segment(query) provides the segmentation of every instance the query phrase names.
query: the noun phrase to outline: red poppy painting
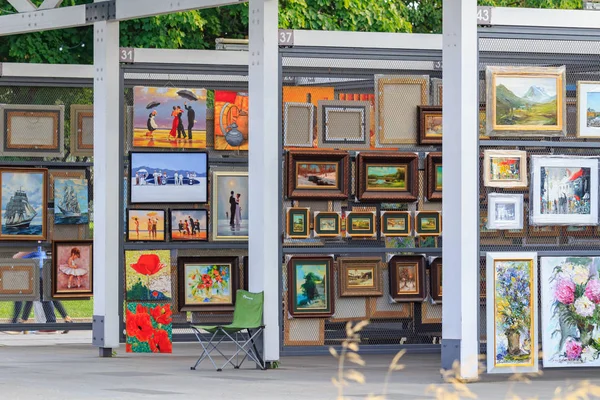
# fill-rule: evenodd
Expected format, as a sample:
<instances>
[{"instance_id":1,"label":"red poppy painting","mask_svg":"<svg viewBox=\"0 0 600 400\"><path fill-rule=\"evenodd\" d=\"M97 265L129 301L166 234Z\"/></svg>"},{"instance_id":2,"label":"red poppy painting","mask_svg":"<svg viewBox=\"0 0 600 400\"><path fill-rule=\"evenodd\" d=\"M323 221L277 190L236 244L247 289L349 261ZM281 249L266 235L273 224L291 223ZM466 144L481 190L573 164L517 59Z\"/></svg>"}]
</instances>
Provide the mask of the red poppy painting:
<instances>
[{"instance_id":1,"label":"red poppy painting","mask_svg":"<svg viewBox=\"0 0 600 400\"><path fill-rule=\"evenodd\" d=\"M128 301L166 301L171 299L171 283L170 250L155 250L153 251L125 251L126 283L126 297Z\"/></svg>"},{"instance_id":2,"label":"red poppy painting","mask_svg":"<svg viewBox=\"0 0 600 400\"><path fill-rule=\"evenodd\" d=\"M130 353L172 353L172 312L170 304L132 303L128 303L126 313L126 352Z\"/></svg>"}]
</instances>

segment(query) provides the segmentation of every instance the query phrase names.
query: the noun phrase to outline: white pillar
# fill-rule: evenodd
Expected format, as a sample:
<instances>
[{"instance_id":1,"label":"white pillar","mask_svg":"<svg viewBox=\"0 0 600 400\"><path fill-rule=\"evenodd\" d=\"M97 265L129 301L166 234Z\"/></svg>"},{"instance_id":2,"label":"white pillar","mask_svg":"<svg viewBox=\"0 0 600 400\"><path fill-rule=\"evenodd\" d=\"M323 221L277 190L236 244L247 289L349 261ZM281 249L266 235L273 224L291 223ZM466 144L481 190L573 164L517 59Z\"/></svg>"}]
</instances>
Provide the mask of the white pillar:
<instances>
[{"instance_id":1,"label":"white pillar","mask_svg":"<svg viewBox=\"0 0 600 400\"><path fill-rule=\"evenodd\" d=\"M443 184L444 190L443 203L444 233L443 253L444 279L444 293L442 327L442 368L450 370L455 359L460 362L460 376L465 379L475 379L478 375L478 355L479 351L478 322L479 299L478 294L478 272L479 266L478 243L478 161L478 55L476 14L477 0L443 0L443 75L444 97L443 124L444 128L443 145Z\"/></svg>"},{"instance_id":2,"label":"white pillar","mask_svg":"<svg viewBox=\"0 0 600 400\"><path fill-rule=\"evenodd\" d=\"M93 250L94 278L94 310L93 345L100 347L100 355L110 357L111 349L119 348L119 306L119 273L119 237L123 234L119 230L119 218L123 218L119 207L119 182L123 175L119 167L119 151L122 144L119 140L119 108L120 100L123 95L120 91L119 42L119 22L94 22L94 211L94 246Z\"/></svg>"},{"instance_id":3,"label":"white pillar","mask_svg":"<svg viewBox=\"0 0 600 400\"><path fill-rule=\"evenodd\" d=\"M279 165L278 111L281 106L278 102L279 79L278 62L278 0L250 0L249 5L249 199L249 290L255 292L264 291L265 300L264 313L264 322L266 326L263 349L265 361L277 361L279 357L280 342L279 321L281 306L279 299L279 272L282 263L279 257L278 212L281 195L278 182L281 165Z\"/></svg>"}]
</instances>

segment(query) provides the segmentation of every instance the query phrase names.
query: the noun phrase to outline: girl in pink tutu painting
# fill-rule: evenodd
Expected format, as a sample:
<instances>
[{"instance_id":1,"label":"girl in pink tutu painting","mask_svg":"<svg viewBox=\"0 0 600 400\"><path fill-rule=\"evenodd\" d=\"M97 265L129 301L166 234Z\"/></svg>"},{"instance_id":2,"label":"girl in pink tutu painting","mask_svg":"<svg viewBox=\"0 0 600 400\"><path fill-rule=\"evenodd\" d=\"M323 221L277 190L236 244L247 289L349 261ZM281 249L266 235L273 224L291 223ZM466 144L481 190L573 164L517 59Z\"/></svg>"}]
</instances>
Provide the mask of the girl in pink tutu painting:
<instances>
[{"instance_id":1,"label":"girl in pink tutu painting","mask_svg":"<svg viewBox=\"0 0 600 400\"><path fill-rule=\"evenodd\" d=\"M73 247L72 249L66 265L60 265L59 270L63 273L69 276L68 283L68 288L75 287L72 283L75 276L76 282L78 288L81 287L81 276L87 275L88 271L84 268L80 267L76 262L81 256L79 248Z\"/></svg>"}]
</instances>

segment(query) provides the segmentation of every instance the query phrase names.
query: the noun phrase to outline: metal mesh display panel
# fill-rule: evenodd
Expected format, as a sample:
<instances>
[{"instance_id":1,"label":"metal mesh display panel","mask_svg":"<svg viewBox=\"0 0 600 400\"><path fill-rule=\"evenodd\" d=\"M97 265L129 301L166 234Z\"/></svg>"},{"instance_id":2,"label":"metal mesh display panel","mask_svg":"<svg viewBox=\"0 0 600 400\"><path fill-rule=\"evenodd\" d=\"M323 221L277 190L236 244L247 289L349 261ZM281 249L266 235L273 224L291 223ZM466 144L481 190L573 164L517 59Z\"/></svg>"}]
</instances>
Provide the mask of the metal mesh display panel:
<instances>
[{"instance_id":1,"label":"metal mesh display panel","mask_svg":"<svg viewBox=\"0 0 600 400\"><path fill-rule=\"evenodd\" d=\"M71 133L78 123L71 113L72 106L91 105L93 100L92 82L78 83L57 79L51 82L30 78L13 81L0 77L0 103L6 105L1 117L3 129L14 129L10 133L16 135L15 141L4 141L3 145L9 151L3 151L0 157L0 164L3 169L20 168L43 168L48 170L48 178L46 184L47 202L40 207L46 207L47 215L46 219L47 237L41 242L24 240L10 241L0 241L0 259L10 259L39 251L45 251L48 258L44 262L44 270L48 272L52 264L52 240L88 240L93 238L93 163L91 157L73 155L74 144ZM76 223L65 221L55 216L56 202L54 194L56 179L87 179L87 188L81 195L87 197L88 213L88 223ZM36 276L41 277L39 289L33 297L23 298L2 296L3 308L8 311L0 317L0 331L22 330L27 328L27 324L12 325L13 319L13 311L20 311L15 320L26 317L23 313L29 308L27 304L29 300L48 300L53 289L50 274L41 272L39 259L30 259L36 263ZM46 303L46 309L53 315L59 323L46 323L47 329L65 329L61 319L63 308L73 319L73 324L69 325L70 329L91 329L92 304L91 300L64 300ZM22 114L9 115L12 110L22 105ZM28 323L34 322L33 313L28 314ZM3 130L2 137L7 138L8 131ZM11 151L10 146L19 147L17 151ZM16 116L17 121L9 121ZM9 302L14 299L14 305Z\"/></svg>"}]
</instances>

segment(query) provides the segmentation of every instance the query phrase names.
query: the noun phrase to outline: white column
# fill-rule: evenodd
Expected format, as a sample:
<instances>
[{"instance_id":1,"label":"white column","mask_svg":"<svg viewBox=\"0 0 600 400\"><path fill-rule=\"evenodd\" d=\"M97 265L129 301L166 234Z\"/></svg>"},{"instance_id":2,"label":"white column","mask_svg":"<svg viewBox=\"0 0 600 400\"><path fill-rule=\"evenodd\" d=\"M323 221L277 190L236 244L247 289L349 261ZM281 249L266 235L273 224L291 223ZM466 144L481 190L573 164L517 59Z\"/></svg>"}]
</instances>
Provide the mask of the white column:
<instances>
[{"instance_id":1,"label":"white column","mask_svg":"<svg viewBox=\"0 0 600 400\"><path fill-rule=\"evenodd\" d=\"M265 361L278 361L280 348L279 317L281 306L279 299L279 272L281 265L278 249L279 243L278 230L278 203L281 197L278 181L279 171L281 167L278 163L279 146L278 133L278 110L281 106L278 102L278 82L280 78L278 71L278 0L250 0L249 5L249 208L249 290L255 292L264 291L265 298L264 315L264 322L266 326L263 349Z\"/></svg>"},{"instance_id":2,"label":"white column","mask_svg":"<svg viewBox=\"0 0 600 400\"><path fill-rule=\"evenodd\" d=\"M443 245L444 289L442 337L442 368L450 370L455 359L460 362L460 376L465 379L475 379L478 375L478 356L479 348L478 325L478 271L479 267L478 244L478 91L478 57L476 12L477 0L443 0L443 75L444 97L443 123L444 127L443 148L443 180L444 194L443 199L444 241Z\"/></svg>"},{"instance_id":3,"label":"white column","mask_svg":"<svg viewBox=\"0 0 600 400\"><path fill-rule=\"evenodd\" d=\"M119 140L119 106L122 95L119 90L119 22L94 22L94 211L94 246L93 250L94 276L94 315L93 344L99 347L101 356L110 356L111 350L119 347L119 306L119 273L119 236L123 234L119 230L119 218L123 218L119 207L119 181L123 175L119 167L119 151L122 144Z\"/></svg>"}]
</instances>

